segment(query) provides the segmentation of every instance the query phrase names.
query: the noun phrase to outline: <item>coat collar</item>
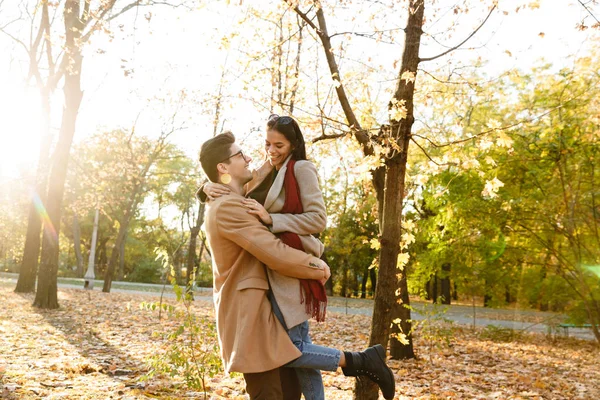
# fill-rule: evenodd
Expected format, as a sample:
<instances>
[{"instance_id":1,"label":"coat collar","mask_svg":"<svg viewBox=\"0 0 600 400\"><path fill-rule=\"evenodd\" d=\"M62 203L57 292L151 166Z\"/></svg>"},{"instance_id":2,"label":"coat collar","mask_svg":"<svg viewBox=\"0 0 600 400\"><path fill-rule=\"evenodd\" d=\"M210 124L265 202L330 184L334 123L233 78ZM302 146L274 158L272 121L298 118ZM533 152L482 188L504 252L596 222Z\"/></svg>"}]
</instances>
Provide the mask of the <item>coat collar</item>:
<instances>
[{"instance_id":1,"label":"coat collar","mask_svg":"<svg viewBox=\"0 0 600 400\"><path fill-rule=\"evenodd\" d=\"M287 168L288 163L291 159L291 155L289 155L278 172L276 177L269 191L265 200L264 208L268 211L275 201L279 196L283 188L284 180Z\"/></svg>"}]
</instances>

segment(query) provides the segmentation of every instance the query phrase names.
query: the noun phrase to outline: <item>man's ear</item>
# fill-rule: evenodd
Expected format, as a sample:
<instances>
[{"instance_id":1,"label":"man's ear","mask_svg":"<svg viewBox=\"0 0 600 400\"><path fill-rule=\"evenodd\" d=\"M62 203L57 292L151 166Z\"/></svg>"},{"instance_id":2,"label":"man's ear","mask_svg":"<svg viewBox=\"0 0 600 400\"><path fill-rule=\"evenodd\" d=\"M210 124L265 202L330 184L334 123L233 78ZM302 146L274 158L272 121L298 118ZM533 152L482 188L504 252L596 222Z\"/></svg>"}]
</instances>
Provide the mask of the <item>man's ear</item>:
<instances>
[{"instance_id":1,"label":"man's ear","mask_svg":"<svg viewBox=\"0 0 600 400\"><path fill-rule=\"evenodd\" d=\"M222 174L228 173L228 169L226 164L222 163L218 163L220 164L217 164L217 171Z\"/></svg>"}]
</instances>

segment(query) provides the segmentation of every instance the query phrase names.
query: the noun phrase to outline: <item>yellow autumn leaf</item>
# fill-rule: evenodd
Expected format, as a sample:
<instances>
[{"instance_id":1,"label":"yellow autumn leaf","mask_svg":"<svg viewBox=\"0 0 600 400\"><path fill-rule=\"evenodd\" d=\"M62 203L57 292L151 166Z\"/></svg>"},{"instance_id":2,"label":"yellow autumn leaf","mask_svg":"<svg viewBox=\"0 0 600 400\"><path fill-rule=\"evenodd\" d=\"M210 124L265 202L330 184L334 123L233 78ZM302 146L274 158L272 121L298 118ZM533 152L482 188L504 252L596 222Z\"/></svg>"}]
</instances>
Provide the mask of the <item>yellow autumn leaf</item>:
<instances>
[{"instance_id":1,"label":"yellow autumn leaf","mask_svg":"<svg viewBox=\"0 0 600 400\"><path fill-rule=\"evenodd\" d=\"M479 168L480 166L480 162L475 159L471 159L463 162L462 165L461 165L463 169L468 169Z\"/></svg>"},{"instance_id":2,"label":"yellow autumn leaf","mask_svg":"<svg viewBox=\"0 0 600 400\"><path fill-rule=\"evenodd\" d=\"M407 84L411 82L415 82L416 78L416 76L414 72L407 70L405 70L401 75L401 80L402 80L406 81L406 85Z\"/></svg>"},{"instance_id":3,"label":"yellow autumn leaf","mask_svg":"<svg viewBox=\"0 0 600 400\"><path fill-rule=\"evenodd\" d=\"M408 262L410 258L410 257L409 253L399 253L397 259L397 267L402 270L403 268Z\"/></svg>"},{"instance_id":4,"label":"yellow autumn leaf","mask_svg":"<svg viewBox=\"0 0 600 400\"><path fill-rule=\"evenodd\" d=\"M486 150L492 147L494 143L490 140L486 138L484 138L479 141L479 146L482 150Z\"/></svg>"},{"instance_id":5,"label":"yellow autumn leaf","mask_svg":"<svg viewBox=\"0 0 600 400\"><path fill-rule=\"evenodd\" d=\"M481 194L485 197L493 198L496 197L499 189L504 186L504 183L502 182L496 178L487 181Z\"/></svg>"},{"instance_id":6,"label":"yellow autumn leaf","mask_svg":"<svg viewBox=\"0 0 600 400\"><path fill-rule=\"evenodd\" d=\"M496 166L497 164L493 158L489 156L487 156L484 161L489 165L492 166Z\"/></svg>"},{"instance_id":7,"label":"yellow autumn leaf","mask_svg":"<svg viewBox=\"0 0 600 400\"><path fill-rule=\"evenodd\" d=\"M414 231L416 227L416 224L411 220L404 220L402 223L402 227L407 231Z\"/></svg>"},{"instance_id":8,"label":"yellow autumn leaf","mask_svg":"<svg viewBox=\"0 0 600 400\"><path fill-rule=\"evenodd\" d=\"M513 142L512 138L511 138L503 132L500 132L498 137L496 141L498 145L502 147L511 148L513 143Z\"/></svg>"},{"instance_id":9,"label":"yellow autumn leaf","mask_svg":"<svg viewBox=\"0 0 600 400\"><path fill-rule=\"evenodd\" d=\"M399 121L406 118L407 114L407 109L405 105L406 101L402 100L392 99L392 106L389 111L389 116L390 120Z\"/></svg>"},{"instance_id":10,"label":"yellow autumn leaf","mask_svg":"<svg viewBox=\"0 0 600 400\"><path fill-rule=\"evenodd\" d=\"M402 235L402 242L406 244L407 245L409 245L415 242L415 236L411 233L407 232L403 234Z\"/></svg>"},{"instance_id":11,"label":"yellow autumn leaf","mask_svg":"<svg viewBox=\"0 0 600 400\"><path fill-rule=\"evenodd\" d=\"M501 124L498 120L492 119L487 123L487 127L490 129L494 129L495 130L501 128L502 125Z\"/></svg>"},{"instance_id":12,"label":"yellow autumn leaf","mask_svg":"<svg viewBox=\"0 0 600 400\"><path fill-rule=\"evenodd\" d=\"M379 250L380 248L380 241L376 238L374 238L370 240L370 248L375 250Z\"/></svg>"}]
</instances>

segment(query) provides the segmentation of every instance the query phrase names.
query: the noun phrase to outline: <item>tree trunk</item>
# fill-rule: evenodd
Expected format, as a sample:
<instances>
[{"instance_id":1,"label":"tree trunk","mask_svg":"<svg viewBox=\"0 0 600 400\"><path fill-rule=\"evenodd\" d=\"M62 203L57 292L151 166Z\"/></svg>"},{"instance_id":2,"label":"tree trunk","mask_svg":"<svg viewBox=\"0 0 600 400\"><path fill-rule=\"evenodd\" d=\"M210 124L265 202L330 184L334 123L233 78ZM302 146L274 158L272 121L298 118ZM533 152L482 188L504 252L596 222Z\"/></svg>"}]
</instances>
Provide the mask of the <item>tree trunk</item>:
<instances>
[{"instance_id":1,"label":"tree trunk","mask_svg":"<svg viewBox=\"0 0 600 400\"><path fill-rule=\"evenodd\" d=\"M396 279L397 270L396 266L401 232L401 217L405 186L406 164L413 122L414 80L402 79L404 73L411 73L416 78L419 61L419 52L424 13L424 0L409 0L409 11L404 48L398 83L393 100L404 103L407 118L391 121L390 136L397 141L400 150L387 161L386 183L384 201L384 215L382 239L380 254L380 264L379 281L375 297L375 302L370 344L380 343L387 346L388 332L392 320L400 318L403 332L408 335L412 329L410 308L406 307L395 307L392 314L392 308L396 302L396 289L398 289L401 304L409 306L410 302L408 294L406 266L400 275L400 280ZM414 358L413 341L409 339L409 344L404 345L391 337L392 359L405 359ZM367 392L362 382L357 382L356 389L360 399L375 399L377 394L376 386L371 385ZM395 107L391 101L389 107ZM396 281L398 286L394 287Z\"/></svg>"},{"instance_id":2,"label":"tree trunk","mask_svg":"<svg viewBox=\"0 0 600 400\"><path fill-rule=\"evenodd\" d=\"M485 294L484 292L483 306L485 307L489 307L492 299L492 297L489 293L491 289L490 284L489 284L487 279L485 279L484 286Z\"/></svg>"},{"instance_id":3,"label":"tree trunk","mask_svg":"<svg viewBox=\"0 0 600 400\"><path fill-rule=\"evenodd\" d=\"M81 250L81 237L80 228L78 220L77 215L74 215L73 220L73 238L74 250L76 259L77 267L76 272L76 276L80 278L84 276L83 265L83 258Z\"/></svg>"},{"instance_id":4,"label":"tree trunk","mask_svg":"<svg viewBox=\"0 0 600 400\"><path fill-rule=\"evenodd\" d=\"M375 293L377 284L377 272L375 268L373 268L368 271L370 271L370 275L372 286L372 293Z\"/></svg>"},{"instance_id":5,"label":"tree trunk","mask_svg":"<svg viewBox=\"0 0 600 400\"><path fill-rule=\"evenodd\" d=\"M403 304L410 305L408 291L400 291L400 298L395 302L393 310L394 318L400 318L401 320L400 325L396 324L393 324L392 329L392 334L397 334L401 332L406 335L407 340L412 344L413 339L412 332L412 325L410 321L411 317L410 309L404 306ZM413 346L405 345L393 337L390 340L390 354L393 359L408 359L415 358ZM399 288L406 284L407 275L405 266L405 271L402 272L399 281Z\"/></svg>"},{"instance_id":6,"label":"tree trunk","mask_svg":"<svg viewBox=\"0 0 600 400\"><path fill-rule=\"evenodd\" d=\"M49 187L47 199L47 210L49 221L44 222L46 232L43 236L42 247L37 293L33 304L37 307L47 309L58 308L57 291L57 279L59 248L60 223L62 207L62 203L70 150L76 126L76 121L83 93L80 88L80 78L82 63L82 57L78 42L81 35L81 21L79 17L79 0L68 0L65 5L64 14L64 19L66 34L66 55L69 59L68 68L65 73L64 98L65 103L58 142L53 156L52 167L49 180Z\"/></svg>"},{"instance_id":7,"label":"tree trunk","mask_svg":"<svg viewBox=\"0 0 600 400\"><path fill-rule=\"evenodd\" d=\"M94 221L91 240L90 251L88 259L88 266L85 274L84 289L92 290L94 285L95 275L95 257L97 238L98 227L99 217L99 210L97 207L95 211Z\"/></svg>"},{"instance_id":8,"label":"tree trunk","mask_svg":"<svg viewBox=\"0 0 600 400\"><path fill-rule=\"evenodd\" d=\"M131 201L129 206L123 218L120 222L119 229L115 242L111 251L111 256L108 262L104 277L103 292L109 293L111 288L112 282L116 267L121 246L126 236L132 213L137 203L137 194L135 194Z\"/></svg>"},{"instance_id":9,"label":"tree trunk","mask_svg":"<svg viewBox=\"0 0 600 400\"><path fill-rule=\"evenodd\" d=\"M442 266L442 276L440 280L441 282L441 288L440 288L442 300L442 304L447 304L447 305L451 304L452 297L451 294L450 276L451 270L451 263L443 263Z\"/></svg>"},{"instance_id":10,"label":"tree trunk","mask_svg":"<svg viewBox=\"0 0 600 400\"><path fill-rule=\"evenodd\" d=\"M196 261L196 257L197 237L199 233L199 228L197 231L194 226L190 231L190 238L189 242L187 258L186 267L186 291L189 295L193 296L193 285L195 277L197 272Z\"/></svg>"},{"instance_id":11,"label":"tree trunk","mask_svg":"<svg viewBox=\"0 0 600 400\"><path fill-rule=\"evenodd\" d=\"M550 259L549 254L546 258L545 264L542 266L540 279L541 289L538 295L538 299L540 299L538 307L540 311L548 311L549 307L548 301L546 300L547 296L545 296L544 289L546 285L545 281L547 276L547 266Z\"/></svg>"},{"instance_id":12,"label":"tree trunk","mask_svg":"<svg viewBox=\"0 0 600 400\"><path fill-rule=\"evenodd\" d=\"M49 156L52 139L49 127L50 111L50 102L48 90L44 89L42 92L43 124L43 137L38 158L38 165L36 175L36 189L32 196L32 200L29 207L28 222L26 238L21 266L15 292L20 293L25 293L34 292L40 251L42 223L42 212L45 211L43 198L46 199L47 184L48 178L47 174L49 162Z\"/></svg>"},{"instance_id":13,"label":"tree trunk","mask_svg":"<svg viewBox=\"0 0 600 400\"><path fill-rule=\"evenodd\" d=\"M182 273L181 275L182 261L181 248L178 248L172 256L172 265L175 275L175 283L179 286L181 285L182 281Z\"/></svg>"},{"instance_id":14,"label":"tree trunk","mask_svg":"<svg viewBox=\"0 0 600 400\"><path fill-rule=\"evenodd\" d=\"M426 296L426 300L431 300L433 296L432 289L432 278L431 276L427 282L426 281L425 288Z\"/></svg>"},{"instance_id":15,"label":"tree trunk","mask_svg":"<svg viewBox=\"0 0 600 400\"><path fill-rule=\"evenodd\" d=\"M358 297L359 293L358 286L359 288L358 276L359 275L353 272L352 287L352 296L354 297Z\"/></svg>"},{"instance_id":16,"label":"tree trunk","mask_svg":"<svg viewBox=\"0 0 600 400\"><path fill-rule=\"evenodd\" d=\"M361 299L365 299L366 297L367 279L368 281L369 275L369 271L368 267L364 269L361 285L361 293L360 297Z\"/></svg>"},{"instance_id":17,"label":"tree trunk","mask_svg":"<svg viewBox=\"0 0 600 400\"><path fill-rule=\"evenodd\" d=\"M342 274L341 281L341 293L342 297L348 297L348 269L346 259L345 261L345 258L341 260L342 267L341 270Z\"/></svg>"},{"instance_id":18,"label":"tree trunk","mask_svg":"<svg viewBox=\"0 0 600 400\"><path fill-rule=\"evenodd\" d=\"M413 119L414 80L402 79L404 73L409 72L416 77L419 61L419 51L424 12L424 0L409 0L408 8L409 12L402 62L398 77L398 84L393 100L404 102L407 111L406 118L401 121L392 121L391 136L400 148L398 154L393 154L385 163L385 169L379 168L373 171L373 183L377 193L379 218L381 237L381 245L379 257L379 275L375 293L374 308L369 345L380 344L387 348L389 330L392 319L392 308L395 302L396 283L400 283L399 292L405 292L408 301L406 278L397 280L396 273L397 258L399 251L401 213L403 201L407 155ZM297 13L312 27L320 38L332 78L340 83L335 89L342 109L357 141L361 144L365 156L375 154L368 132L362 129L346 94L328 32L323 9L319 6L316 10L318 29L311 18L299 10L298 6L292 6ZM355 399L378 399L378 389L376 385L367 379L358 379L355 388ZM407 346L406 357L414 357L412 342ZM390 101L389 108L394 105ZM382 189L385 181L385 191Z\"/></svg>"},{"instance_id":19,"label":"tree trunk","mask_svg":"<svg viewBox=\"0 0 600 400\"><path fill-rule=\"evenodd\" d=\"M98 248L95 265L95 271L94 269L95 276L99 276L101 271L106 271L108 250L107 252L107 245L109 238L102 238L99 242Z\"/></svg>"},{"instance_id":20,"label":"tree trunk","mask_svg":"<svg viewBox=\"0 0 600 400\"><path fill-rule=\"evenodd\" d=\"M125 252L125 247L127 238L127 234L126 232L125 236L121 242L119 248L119 267L117 277L120 282L124 279L124 274Z\"/></svg>"},{"instance_id":21,"label":"tree trunk","mask_svg":"<svg viewBox=\"0 0 600 400\"><path fill-rule=\"evenodd\" d=\"M204 221L204 217L205 203L200 203L198 207L198 212L195 225L190 230L190 238L187 257L186 284L186 292L193 295L192 287L197 273L197 264L196 255L197 241L200 229Z\"/></svg>"},{"instance_id":22,"label":"tree trunk","mask_svg":"<svg viewBox=\"0 0 600 400\"><path fill-rule=\"evenodd\" d=\"M38 205L43 205L37 194L33 194L34 198L29 207L28 224L22 262L16 287L14 292L21 293L35 292L36 275L37 271L40 248L42 223L41 218L36 208L36 201L39 201ZM45 190L46 185L39 182L37 186L39 192L43 185Z\"/></svg>"},{"instance_id":23,"label":"tree trunk","mask_svg":"<svg viewBox=\"0 0 600 400\"><path fill-rule=\"evenodd\" d=\"M438 292L438 278L437 273L432 276L431 281L431 293L432 293L431 297L432 301L433 304L437 303L439 295Z\"/></svg>"}]
</instances>

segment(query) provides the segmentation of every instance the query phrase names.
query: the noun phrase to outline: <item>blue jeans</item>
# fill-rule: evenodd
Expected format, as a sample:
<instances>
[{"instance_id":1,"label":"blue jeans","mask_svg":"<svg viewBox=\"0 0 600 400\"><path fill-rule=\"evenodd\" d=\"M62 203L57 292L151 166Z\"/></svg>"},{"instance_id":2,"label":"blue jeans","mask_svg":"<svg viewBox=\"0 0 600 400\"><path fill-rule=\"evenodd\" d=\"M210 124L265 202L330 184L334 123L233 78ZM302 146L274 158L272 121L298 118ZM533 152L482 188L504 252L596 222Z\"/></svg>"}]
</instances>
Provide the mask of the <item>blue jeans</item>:
<instances>
[{"instance_id":1,"label":"blue jeans","mask_svg":"<svg viewBox=\"0 0 600 400\"><path fill-rule=\"evenodd\" d=\"M294 368L298 376L299 381L305 400L324 400L324 388L320 370L333 371L337 370L341 354L339 350L327 347L312 344L309 332L309 326L308 321L304 321L288 330L288 334L293 343L302 353L300 357L285 365L285 367ZM280 310L274 298L270 298L273 307L273 311L275 315L283 325L287 328Z\"/></svg>"}]
</instances>

